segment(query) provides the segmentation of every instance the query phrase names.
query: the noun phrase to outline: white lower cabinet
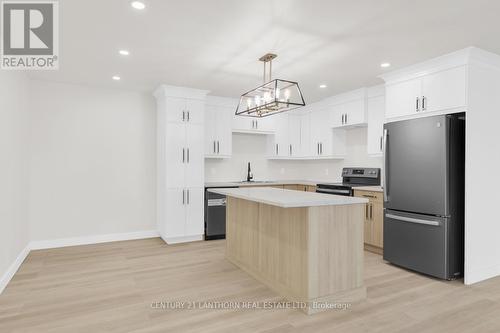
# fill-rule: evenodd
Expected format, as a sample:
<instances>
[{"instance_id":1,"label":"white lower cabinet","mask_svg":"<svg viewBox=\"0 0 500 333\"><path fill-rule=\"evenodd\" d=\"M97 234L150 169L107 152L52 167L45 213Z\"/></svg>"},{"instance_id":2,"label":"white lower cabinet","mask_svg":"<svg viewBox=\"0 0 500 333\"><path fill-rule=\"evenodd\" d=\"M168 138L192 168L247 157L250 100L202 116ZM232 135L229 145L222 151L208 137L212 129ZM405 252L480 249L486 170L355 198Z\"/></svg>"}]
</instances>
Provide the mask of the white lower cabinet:
<instances>
[{"instance_id":1,"label":"white lower cabinet","mask_svg":"<svg viewBox=\"0 0 500 333\"><path fill-rule=\"evenodd\" d=\"M160 234L167 235L168 239L174 240L182 240L184 237L192 235L202 235L204 232L204 225L199 222L204 220L204 188L178 188L174 189L166 189L165 212L168 214L168 218L176 223L169 223L161 224Z\"/></svg>"},{"instance_id":2,"label":"white lower cabinet","mask_svg":"<svg viewBox=\"0 0 500 333\"><path fill-rule=\"evenodd\" d=\"M203 198L204 180L204 154L205 150L204 141L204 110L206 91L178 87L162 86L155 91L157 102L158 139L157 170L158 187L157 192L158 229L162 238L169 244L203 239L204 231L204 202ZM179 108L185 108L184 112L179 112Z\"/></svg>"},{"instance_id":3,"label":"white lower cabinet","mask_svg":"<svg viewBox=\"0 0 500 333\"><path fill-rule=\"evenodd\" d=\"M204 188L186 188L186 201L185 205L186 211L185 230L185 234L190 235L199 235L204 233L204 224L198 221L204 221Z\"/></svg>"},{"instance_id":4,"label":"white lower cabinet","mask_svg":"<svg viewBox=\"0 0 500 333\"><path fill-rule=\"evenodd\" d=\"M166 236L170 238L176 238L185 236L185 222L186 218L185 199L185 188L170 188L165 190L165 200L163 203L166 216L164 218L176 222L174 223L159 223L160 234Z\"/></svg>"}]
</instances>

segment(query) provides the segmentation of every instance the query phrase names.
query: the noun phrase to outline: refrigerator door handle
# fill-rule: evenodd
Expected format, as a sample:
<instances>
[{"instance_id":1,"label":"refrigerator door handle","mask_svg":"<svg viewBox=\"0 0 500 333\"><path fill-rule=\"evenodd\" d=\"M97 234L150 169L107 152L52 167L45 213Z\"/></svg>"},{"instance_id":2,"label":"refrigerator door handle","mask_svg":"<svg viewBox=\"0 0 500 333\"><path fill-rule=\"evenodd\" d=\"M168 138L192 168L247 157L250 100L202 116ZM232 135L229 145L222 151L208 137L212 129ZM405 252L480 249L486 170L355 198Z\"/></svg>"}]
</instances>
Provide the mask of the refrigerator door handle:
<instances>
[{"instance_id":1,"label":"refrigerator door handle","mask_svg":"<svg viewBox=\"0 0 500 333\"><path fill-rule=\"evenodd\" d=\"M407 222L421 224L429 225L434 226L439 226L440 224L440 222L439 221L435 221L419 219L415 218L400 216L392 214L386 214L385 216L392 219Z\"/></svg>"},{"instance_id":2,"label":"refrigerator door handle","mask_svg":"<svg viewBox=\"0 0 500 333\"><path fill-rule=\"evenodd\" d=\"M383 168L384 172L383 183L383 190L384 202L388 202L388 197L387 176L388 175L387 168L387 148L388 130L384 128L383 135L382 145L383 151Z\"/></svg>"}]
</instances>

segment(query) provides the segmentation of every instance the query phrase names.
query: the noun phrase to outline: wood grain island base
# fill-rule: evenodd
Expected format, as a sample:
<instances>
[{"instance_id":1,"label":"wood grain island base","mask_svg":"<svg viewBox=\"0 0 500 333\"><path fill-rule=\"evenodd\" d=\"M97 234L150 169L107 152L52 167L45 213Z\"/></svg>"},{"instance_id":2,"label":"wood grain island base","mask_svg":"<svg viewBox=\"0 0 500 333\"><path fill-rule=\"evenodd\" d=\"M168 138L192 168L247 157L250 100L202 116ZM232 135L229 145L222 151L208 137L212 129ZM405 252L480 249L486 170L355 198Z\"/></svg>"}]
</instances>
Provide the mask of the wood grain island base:
<instances>
[{"instance_id":1,"label":"wood grain island base","mask_svg":"<svg viewBox=\"0 0 500 333\"><path fill-rule=\"evenodd\" d=\"M364 202L355 201L349 204L338 204L298 207L282 207L261 202L239 198L227 194L226 237L226 258L233 263L290 301L304 302L308 305L304 310L307 314L327 310L342 303L353 303L366 298L366 290L363 280L363 268L364 264L363 239ZM319 199L329 199L330 195L311 193L304 193ZM281 192L293 192L268 189Z\"/></svg>"}]
</instances>

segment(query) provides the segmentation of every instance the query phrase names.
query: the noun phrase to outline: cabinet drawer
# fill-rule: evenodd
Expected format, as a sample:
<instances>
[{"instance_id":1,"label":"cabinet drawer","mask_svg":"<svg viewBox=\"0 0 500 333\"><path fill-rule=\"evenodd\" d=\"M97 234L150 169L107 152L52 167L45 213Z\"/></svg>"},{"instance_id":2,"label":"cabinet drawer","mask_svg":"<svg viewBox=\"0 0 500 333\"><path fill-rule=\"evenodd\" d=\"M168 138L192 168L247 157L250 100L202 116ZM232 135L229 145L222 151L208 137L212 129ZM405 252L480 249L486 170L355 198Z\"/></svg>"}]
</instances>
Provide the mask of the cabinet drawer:
<instances>
[{"instance_id":1,"label":"cabinet drawer","mask_svg":"<svg viewBox=\"0 0 500 333\"><path fill-rule=\"evenodd\" d=\"M383 193L381 192L373 191L355 190L354 192L354 196L357 197L362 197L368 199L372 202L382 202L383 200Z\"/></svg>"}]
</instances>

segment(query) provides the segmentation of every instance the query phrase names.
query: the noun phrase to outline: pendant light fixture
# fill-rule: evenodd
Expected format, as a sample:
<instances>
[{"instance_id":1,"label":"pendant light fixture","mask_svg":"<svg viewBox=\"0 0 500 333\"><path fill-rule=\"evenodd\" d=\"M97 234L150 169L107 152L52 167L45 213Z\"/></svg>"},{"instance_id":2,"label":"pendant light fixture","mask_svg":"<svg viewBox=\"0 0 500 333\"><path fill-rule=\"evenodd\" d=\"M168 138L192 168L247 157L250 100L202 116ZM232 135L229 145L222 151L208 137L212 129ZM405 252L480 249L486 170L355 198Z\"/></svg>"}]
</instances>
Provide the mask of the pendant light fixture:
<instances>
[{"instance_id":1,"label":"pendant light fixture","mask_svg":"<svg viewBox=\"0 0 500 333\"><path fill-rule=\"evenodd\" d=\"M291 110L300 107L305 106L304 98L297 82L279 79L272 79L271 75L272 69L272 60L276 58L276 54L269 53L258 59L262 61L264 66L263 79L263 85L256 88L245 93L241 96L240 101L235 114L240 116L259 117L264 117ZM268 72L266 72L268 66Z\"/></svg>"}]
</instances>

